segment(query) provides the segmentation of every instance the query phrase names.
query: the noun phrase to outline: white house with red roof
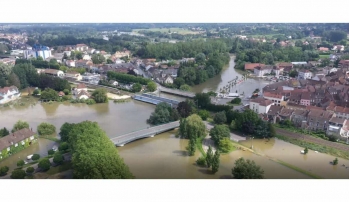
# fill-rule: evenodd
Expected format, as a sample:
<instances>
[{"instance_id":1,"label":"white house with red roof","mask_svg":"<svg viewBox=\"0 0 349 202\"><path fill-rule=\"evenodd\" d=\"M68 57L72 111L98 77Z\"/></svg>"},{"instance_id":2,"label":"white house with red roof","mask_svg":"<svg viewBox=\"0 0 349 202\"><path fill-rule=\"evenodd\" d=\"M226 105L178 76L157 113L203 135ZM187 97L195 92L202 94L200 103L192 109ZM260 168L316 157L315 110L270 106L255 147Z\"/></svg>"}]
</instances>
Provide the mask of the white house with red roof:
<instances>
[{"instance_id":1,"label":"white house with red roof","mask_svg":"<svg viewBox=\"0 0 349 202\"><path fill-rule=\"evenodd\" d=\"M0 104L4 104L11 101L15 100L20 97L21 94L16 86L12 86L8 87L0 88Z\"/></svg>"}]
</instances>

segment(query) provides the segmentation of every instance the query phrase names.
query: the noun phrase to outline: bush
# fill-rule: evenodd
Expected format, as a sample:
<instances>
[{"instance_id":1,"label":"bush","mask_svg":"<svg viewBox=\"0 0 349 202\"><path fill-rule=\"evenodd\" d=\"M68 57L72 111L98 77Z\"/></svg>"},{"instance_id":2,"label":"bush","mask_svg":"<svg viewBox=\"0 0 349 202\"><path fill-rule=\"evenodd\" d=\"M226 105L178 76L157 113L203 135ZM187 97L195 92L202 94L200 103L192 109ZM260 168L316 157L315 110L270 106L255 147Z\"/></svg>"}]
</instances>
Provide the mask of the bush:
<instances>
[{"instance_id":1,"label":"bush","mask_svg":"<svg viewBox=\"0 0 349 202\"><path fill-rule=\"evenodd\" d=\"M231 103L234 104L241 104L241 99L239 98L234 98L235 99L231 100Z\"/></svg>"},{"instance_id":2,"label":"bush","mask_svg":"<svg viewBox=\"0 0 349 202\"><path fill-rule=\"evenodd\" d=\"M229 138L224 138L220 140L219 143L219 151L223 153L227 153L231 152L234 148L233 144L232 143Z\"/></svg>"},{"instance_id":3,"label":"bush","mask_svg":"<svg viewBox=\"0 0 349 202\"><path fill-rule=\"evenodd\" d=\"M206 110L200 110L198 113L198 114L202 119L202 120L206 121L204 120L208 120L206 119L210 117L210 113Z\"/></svg>"},{"instance_id":4,"label":"bush","mask_svg":"<svg viewBox=\"0 0 349 202\"><path fill-rule=\"evenodd\" d=\"M67 95L64 95L62 98L63 101L66 101L70 99L71 98Z\"/></svg>"},{"instance_id":5,"label":"bush","mask_svg":"<svg viewBox=\"0 0 349 202\"><path fill-rule=\"evenodd\" d=\"M48 158L44 158L40 160L38 166L41 170L42 168L42 172L43 170L44 172L50 169L51 165L51 164Z\"/></svg>"},{"instance_id":6,"label":"bush","mask_svg":"<svg viewBox=\"0 0 349 202\"><path fill-rule=\"evenodd\" d=\"M30 158L34 161L38 160L39 158L40 160L40 155L38 154L33 154L32 158Z\"/></svg>"},{"instance_id":7,"label":"bush","mask_svg":"<svg viewBox=\"0 0 349 202\"><path fill-rule=\"evenodd\" d=\"M308 148L305 148L304 150L304 154L307 154L308 152Z\"/></svg>"},{"instance_id":8,"label":"bush","mask_svg":"<svg viewBox=\"0 0 349 202\"><path fill-rule=\"evenodd\" d=\"M4 166L0 168L0 176L2 176L6 175L9 170L9 167L8 166Z\"/></svg>"},{"instance_id":9,"label":"bush","mask_svg":"<svg viewBox=\"0 0 349 202\"><path fill-rule=\"evenodd\" d=\"M24 160L19 160L17 163L18 168L19 167L21 167L25 164Z\"/></svg>"},{"instance_id":10,"label":"bush","mask_svg":"<svg viewBox=\"0 0 349 202\"><path fill-rule=\"evenodd\" d=\"M48 150L48 155L52 155L56 152L52 149Z\"/></svg>"},{"instance_id":11,"label":"bush","mask_svg":"<svg viewBox=\"0 0 349 202\"><path fill-rule=\"evenodd\" d=\"M56 153L53 158L53 162L59 165L63 163L64 159L63 155L60 153Z\"/></svg>"},{"instance_id":12,"label":"bush","mask_svg":"<svg viewBox=\"0 0 349 202\"><path fill-rule=\"evenodd\" d=\"M64 89L63 91L65 95L69 95L69 90L68 89Z\"/></svg>"},{"instance_id":13,"label":"bush","mask_svg":"<svg viewBox=\"0 0 349 202\"><path fill-rule=\"evenodd\" d=\"M58 149L60 149L58 150L64 152L67 151L69 148L69 144L66 142L64 142L60 144Z\"/></svg>"},{"instance_id":14,"label":"bush","mask_svg":"<svg viewBox=\"0 0 349 202\"><path fill-rule=\"evenodd\" d=\"M56 129L54 125L44 122L40 124L37 129L39 135L51 135L55 133L56 131Z\"/></svg>"},{"instance_id":15,"label":"bush","mask_svg":"<svg viewBox=\"0 0 349 202\"><path fill-rule=\"evenodd\" d=\"M26 173L31 174L34 172L34 168L33 167L29 167L26 169Z\"/></svg>"},{"instance_id":16,"label":"bush","mask_svg":"<svg viewBox=\"0 0 349 202\"><path fill-rule=\"evenodd\" d=\"M337 165L338 163L338 158L335 158L334 162L333 160L333 165Z\"/></svg>"},{"instance_id":17,"label":"bush","mask_svg":"<svg viewBox=\"0 0 349 202\"><path fill-rule=\"evenodd\" d=\"M332 135L328 137L329 139L329 141L336 142L338 140L333 136Z\"/></svg>"},{"instance_id":18,"label":"bush","mask_svg":"<svg viewBox=\"0 0 349 202\"><path fill-rule=\"evenodd\" d=\"M91 99L87 99L85 102L86 104L91 105L96 104L95 100Z\"/></svg>"},{"instance_id":19,"label":"bush","mask_svg":"<svg viewBox=\"0 0 349 202\"><path fill-rule=\"evenodd\" d=\"M199 157L196 161L196 164L200 166L205 166L206 168L206 158L203 156Z\"/></svg>"},{"instance_id":20,"label":"bush","mask_svg":"<svg viewBox=\"0 0 349 202\"><path fill-rule=\"evenodd\" d=\"M17 169L13 171L10 177L13 179L24 179L26 175L26 172L24 170L20 169Z\"/></svg>"}]
</instances>

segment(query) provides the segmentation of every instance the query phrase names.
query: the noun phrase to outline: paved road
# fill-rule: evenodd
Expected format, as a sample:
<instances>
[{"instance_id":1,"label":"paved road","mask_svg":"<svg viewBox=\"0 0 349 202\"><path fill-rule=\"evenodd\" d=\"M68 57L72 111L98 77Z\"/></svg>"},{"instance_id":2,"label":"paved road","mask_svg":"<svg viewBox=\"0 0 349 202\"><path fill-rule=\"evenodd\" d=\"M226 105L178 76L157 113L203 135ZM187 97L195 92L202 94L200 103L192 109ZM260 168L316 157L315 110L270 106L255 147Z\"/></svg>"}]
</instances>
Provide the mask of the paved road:
<instances>
[{"instance_id":1,"label":"paved road","mask_svg":"<svg viewBox=\"0 0 349 202\"><path fill-rule=\"evenodd\" d=\"M349 145L342 144L340 143L332 142L322 139L314 137L309 135L305 135L297 133L282 129L278 128L276 128L277 135L278 134L288 137L293 138L300 140L303 140L307 142L314 143L321 145L338 149L344 151L348 151L349 153Z\"/></svg>"}]
</instances>

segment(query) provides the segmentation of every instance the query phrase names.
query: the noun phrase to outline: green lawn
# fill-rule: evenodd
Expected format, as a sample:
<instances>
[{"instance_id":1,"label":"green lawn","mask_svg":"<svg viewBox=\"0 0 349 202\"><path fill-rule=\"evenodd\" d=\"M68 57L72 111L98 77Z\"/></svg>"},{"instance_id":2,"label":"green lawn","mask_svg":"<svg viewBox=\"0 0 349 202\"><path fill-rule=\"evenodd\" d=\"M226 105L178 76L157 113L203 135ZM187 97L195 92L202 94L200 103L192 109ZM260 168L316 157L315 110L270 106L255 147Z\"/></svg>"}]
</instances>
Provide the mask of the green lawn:
<instances>
[{"instance_id":1,"label":"green lawn","mask_svg":"<svg viewBox=\"0 0 349 202\"><path fill-rule=\"evenodd\" d=\"M320 60L322 58L329 58L329 55L319 55Z\"/></svg>"}]
</instances>

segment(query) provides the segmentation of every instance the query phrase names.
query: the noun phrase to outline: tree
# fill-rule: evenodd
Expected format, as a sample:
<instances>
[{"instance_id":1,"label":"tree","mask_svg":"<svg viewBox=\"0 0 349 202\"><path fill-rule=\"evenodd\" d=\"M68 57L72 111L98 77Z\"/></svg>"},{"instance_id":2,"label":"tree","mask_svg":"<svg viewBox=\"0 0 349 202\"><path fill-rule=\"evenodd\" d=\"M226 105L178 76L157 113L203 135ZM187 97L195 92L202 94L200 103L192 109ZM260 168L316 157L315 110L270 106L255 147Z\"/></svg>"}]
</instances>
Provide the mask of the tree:
<instances>
[{"instance_id":1,"label":"tree","mask_svg":"<svg viewBox=\"0 0 349 202\"><path fill-rule=\"evenodd\" d=\"M177 77L174 81L174 83L172 83L176 86L175 87L179 89L181 86L185 84L185 82L183 78Z\"/></svg>"},{"instance_id":2,"label":"tree","mask_svg":"<svg viewBox=\"0 0 349 202\"><path fill-rule=\"evenodd\" d=\"M63 91L65 95L69 95L69 90L68 89L64 89Z\"/></svg>"},{"instance_id":3,"label":"tree","mask_svg":"<svg viewBox=\"0 0 349 202\"><path fill-rule=\"evenodd\" d=\"M191 106L187 101L182 101L184 102L180 102L177 107L177 110L179 114L182 118L187 118L190 114L191 116L191 114L193 110Z\"/></svg>"},{"instance_id":4,"label":"tree","mask_svg":"<svg viewBox=\"0 0 349 202\"><path fill-rule=\"evenodd\" d=\"M232 143L229 138L223 138L219 140L219 148L218 148L220 152L225 153L227 153L233 150L234 148L233 144Z\"/></svg>"},{"instance_id":5,"label":"tree","mask_svg":"<svg viewBox=\"0 0 349 202\"><path fill-rule=\"evenodd\" d=\"M190 86L186 84L182 84L184 85L181 85L179 89L183 91L190 91Z\"/></svg>"},{"instance_id":6,"label":"tree","mask_svg":"<svg viewBox=\"0 0 349 202\"><path fill-rule=\"evenodd\" d=\"M52 155L56 152L52 149L48 150L48 155Z\"/></svg>"},{"instance_id":7,"label":"tree","mask_svg":"<svg viewBox=\"0 0 349 202\"><path fill-rule=\"evenodd\" d=\"M261 168L261 167L256 165L254 161L246 160L245 162L244 158L239 158L239 159L235 161L235 166L232 170L232 175L233 175L235 179L263 179L264 177L264 172Z\"/></svg>"},{"instance_id":8,"label":"tree","mask_svg":"<svg viewBox=\"0 0 349 202\"><path fill-rule=\"evenodd\" d=\"M333 161L333 165L337 165L338 163L338 158L335 158Z\"/></svg>"},{"instance_id":9,"label":"tree","mask_svg":"<svg viewBox=\"0 0 349 202\"><path fill-rule=\"evenodd\" d=\"M206 154L206 164L208 168L210 168L212 164L214 155L212 149L210 145L209 147Z\"/></svg>"},{"instance_id":10,"label":"tree","mask_svg":"<svg viewBox=\"0 0 349 202\"><path fill-rule=\"evenodd\" d=\"M108 102L107 91L107 90L103 88L99 88L97 89L94 91L93 91L92 95L93 99L97 102L95 103L106 103Z\"/></svg>"},{"instance_id":11,"label":"tree","mask_svg":"<svg viewBox=\"0 0 349 202\"><path fill-rule=\"evenodd\" d=\"M9 85L13 85L17 87L19 89L21 89L21 83L18 77L15 73L11 73L9 76L8 81Z\"/></svg>"},{"instance_id":12,"label":"tree","mask_svg":"<svg viewBox=\"0 0 349 202\"><path fill-rule=\"evenodd\" d=\"M38 164L38 168L40 168L43 172L44 170L44 172L49 170L51 166L51 163L49 159L48 158L44 158L40 160Z\"/></svg>"},{"instance_id":13,"label":"tree","mask_svg":"<svg viewBox=\"0 0 349 202\"><path fill-rule=\"evenodd\" d=\"M198 115L203 119L201 120L205 120L203 121L208 120L206 119L210 117L210 113L206 110L199 110Z\"/></svg>"},{"instance_id":14,"label":"tree","mask_svg":"<svg viewBox=\"0 0 349 202\"><path fill-rule=\"evenodd\" d=\"M187 147L188 155L190 156L194 156L196 149L196 140L194 138L190 138L189 141L189 143Z\"/></svg>"},{"instance_id":15,"label":"tree","mask_svg":"<svg viewBox=\"0 0 349 202\"><path fill-rule=\"evenodd\" d=\"M142 85L138 83L134 83L136 84L133 84L132 89L133 92L140 92L142 89Z\"/></svg>"},{"instance_id":16,"label":"tree","mask_svg":"<svg viewBox=\"0 0 349 202\"><path fill-rule=\"evenodd\" d=\"M85 121L74 125L72 130L69 133L69 140L68 142L71 147L73 172L73 179L127 179L134 178L128 167L124 162L122 158L118 155L118 151L110 140L110 139L102 129L98 125L98 123L89 121Z\"/></svg>"},{"instance_id":17,"label":"tree","mask_svg":"<svg viewBox=\"0 0 349 202\"><path fill-rule=\"evenodd\" d=\"M212 160L212 172L214 173L218 172L220 161L220 154L218 150L216 150Z\"/></svg>"},{"instance_id":18,"label":"tree","mask_svg":"<svg viewBox=\"0 0 349 202\"><path fill-rule=\"evenodd\" d=\"M30 158L34 161L35 161L40 159L40 155L38 154L32 154L34 155Z\"/></svg>"},{"instance_id":19,"label":"tree","mask_svg":"<svg viewBox=\"0 0 349 202\"><path fill-rule=\"evenodd\" d=\"M19 167L21 167L25 164L24 160L19 160L17 163L18 168Z\"/></svg>"},{"instance_id":20,"label":"tree","mask_svg":"<svg viewBox=\"0 0 349 202\"><path fill-rule=\"evenodd\" d=\"M156 83L154 82L148 82L147 87L148 91L152 92L156 91L157 87Z\"/></svg>"},{"instance_id":21,"label":"tree","mask_svg":"<svg viewBox=\"0 0 349 202\"><path fill-rule=\"evenodd\" d=\"M214 122L217 124L222 124L226 123L227 119L226 116L225 111L221 111L221 112L216 113L214 117Z\"/></svg>"},{"instance_id":22,"label":"tree","mask_svg":"<svg viewBox=\"0 0 349 202\"><path fill-rule=\"evenodd\" d=\"M230 130L234 131L235 130L237 129L236 124L234 120L232 120L230 125L229 126Z\"/></svg>"},{"instance_id":23,"label":"tree","mask_svg":"<svg viewBox=\"0 0 349 202\"><path fill-rule=\"evenodd\" d=\"M275 127L269 122L268 125L269 133L270 137L275 137L276 135Z\"/></svg>"},{"instance_id":24,"label":"tree","mask_svg":"<svg viewBox=\"0 0 349 202\"><path fill-rule=\"evenodd\" d=\"M69 144L66 142L62 142L59 146L58 150L64 152L66 152L69 148Z\"/></svg>"},{"instance_id":25,"label":"tree","mask_svg":"<svg viewBox=\"0 0 349 202\"><path fill-rule=\"evenodd\" d=\"M5 126L3 129L0 129L0 137L4 137L10 134L9 133L9 132Z\"/></svg>"},{"instance_id":26,"label":"tree","mask_svg":"<svg viewBox=\"0 0 349 202\"><path fill-rule=\"evenodd\" d=\"M0 75L0 88L5 88L3 87L7 86L7 82L5 78L6 77L1 77Z\"/></svg>"},{"instance_id":27,"label":"tree","mask_svg":"<svg viewBox=\"0 0 349 202\"><path fill-rule=\"evenodd\" d=\"M205 64L206 57L204 53L201 53L197 54L195 58L195 62L200 65Z\"/></svg>"},{"instance_id":28,"label":"tree","mask_svg":"<svg viewBox=\"0 0 349 202\"><path fill-rule=\"evenodd\" d=\"M211 129L210 132L211 139L214 141L217 146L219 146L219 143L221 139L226 138L230 138L230 132L227 126L223 125L215 125L214 128Z\"/></svg>"},{"instance_id":29,"label":"tree","mask_svg":"<svg viewBox=\"0 0 349 202\"><path fill-rule=\"evenodd\" d=\"M308 152L308 148L305 148L304 150L304 154L307 154Z\"/></svg>"},{"instance_id":30,"label":"tree","mask_svg":"<svg viewBox=\"0 0 349 202\"><path fill-rule=\"evenodd\" d=\"M114 62L110 59L109 58L106 60L107 64L113 64Z\"/></svg>"},{"instance_id":31,"label":"tree","mask_svg":"<svg viewBox=\"0 0 349 202\"><path fill-rule=\"evenodd\" d=\"M193 139L191 138L196 139L200 137L204 137L206 134L206 127L202 120L198 115L194 114L184 119L182 119L181 118L179 131L181 138Z\"/></svg>"},{"instance_id":32,"label":"tree","mask_svg":"<svg viewBox=\"0 0 349 202\"><path fill-rule=\"evenodd\" d=\"M41 93L42 92L38 89L36 89L33 91L33 95L40 95Z\"/></svg>"},{"instance_id":33,"label":"tree","mask_svg":"<svg viewBox=\"0 0 349 202\"><path fill-rule=\"evenodd\" d=\"M67 142L69 137L69 135L68 137L69 133L73 128L75 124L73 123L68 123L66 122L61 126L59 135L60 135L62 143L63 142Z\"/></svg>"},{"instance_id":34,"label":"tree","mask_svg":"<svg viewBox=\"0 0 349 202\"><path fill-rule=\"evenodd\" d=\"M59 165L63 163L64 159L64 156L60 153L56 153L53 158L53 161L54 163Z\"/></svg>"},{"instance_id":35,"label":"tree","mask_svg":"<svg viewBox=\"0 0 349 202\"><path fill-rule=\"evenodd\" d=\"M77 51L73 52L75 53L72 52L71 56L75 55L75 58L79 60L81 60L83 58L82 53L83 52Z\"/></svg>"},{"instance_id":36,"label":"tree","mask_svg":"<svg viewBox=\"0 0 349 202\"><path fill-rule=\"evenodd\" d=\"M292 70L289 74L290 77L294 78L298 76L298 72L296 70Z\"/></svg>"},{"instance_id":37,"label":"tree","mask_svg":"<svg viewBox=\"0 0 349 202\"><path fill-rule=\"evenodd\" d=\"M31 174L34 172L34 168L33 167L29 167L26 169L26 173Z\"/></svg>"},{"instance_id":38,"label":"tree","mask_svg":"<svg viewBox=\"0 0 349 202\"><path fill-rule=\"evenodd\" d=\"M36 60L39 61L43 61L43 57L39 56L37 56Z\"/></svg>"},{"instance_id":39,"label":"tree","mask_svg":"<svg viewBox=\"0 0 349 202\"><path fill-rule=\"evenodd\" d=\"M241 104L241 98L233 98L235 99L231 100L231 103L234 104Z\"/></svg>"},{"instance_id":40,"label":"tree","mask_svg":"<svg viewBox=\"0 0 349 202\"><path fill-rule=\"evenodd\" d=\"M175 114L173 109L172 108L168 103L162 102L157 105L154 112L152 113L147 121L150 124L157 125L167 123L178 120L178 117L175 117L176 114Z\"/></svg>"},{"instance_id":41,"label":"tree","mask_svg":"<svg viewBox=\"0 0 349 202\"><path fill-rule=\"evenodd\" d=\"M51 135L55 133L56 131L56 127L54 125L44 122L40 124L37 129L39 135Z\"/></svg>"},{"instance_id":42,"label":"tree","mask_svg":"<svg viewBox=\"0 0 349 202\"><path fill-rule=\"evenodd\" d=\"M13 179L24 179L26 176L26 172L24 170L20 169L17 169L13 171L10 177Z\"/></svg>"},{"instance_id":43,"label":"tree","mask_svg":"<svg viewBox=\"0 0 349 202\"><path fill-rule=\"evenodd\" d=\"M0 176L2 176L6 175L9 170L9 167L8 166L4 166L0 168Z\"/></svg>"},{"instance_id":44,"label":"tree","mask_svg":"<svg viewBox=\"0 0 349 202\"><path fill-rule=\"evenodd\" d=\"M59 97L57 92L54 90L50 88L46 88L45 90L41 92L40 99L43 100L50 100L48 101L54 100L54 101L58 100Z\"/></svg>"},{"instance_id":45,"label":"tree","mask_svg":"<svg viewBox=\"0 0 349 202\"><path fill-rule=\"evenodd\" d=\"M27 128L29 129L29 125L28 123L24 121L18 120L14 125L12 130L10 131L13 133L17 131L22 129Z\"/></svg>"},{"instance_id":46,"label":"tree","mask_svg":"<svg viewBox=\"0 0 349 202\"><path fill-rule=\"evenodd\" d=\"M99 54L94 54L96 55L93 55L91 59L94 64L103 64L101 63L105 62L105 57L103 55Z\"/></svg>"}]
</instances>

